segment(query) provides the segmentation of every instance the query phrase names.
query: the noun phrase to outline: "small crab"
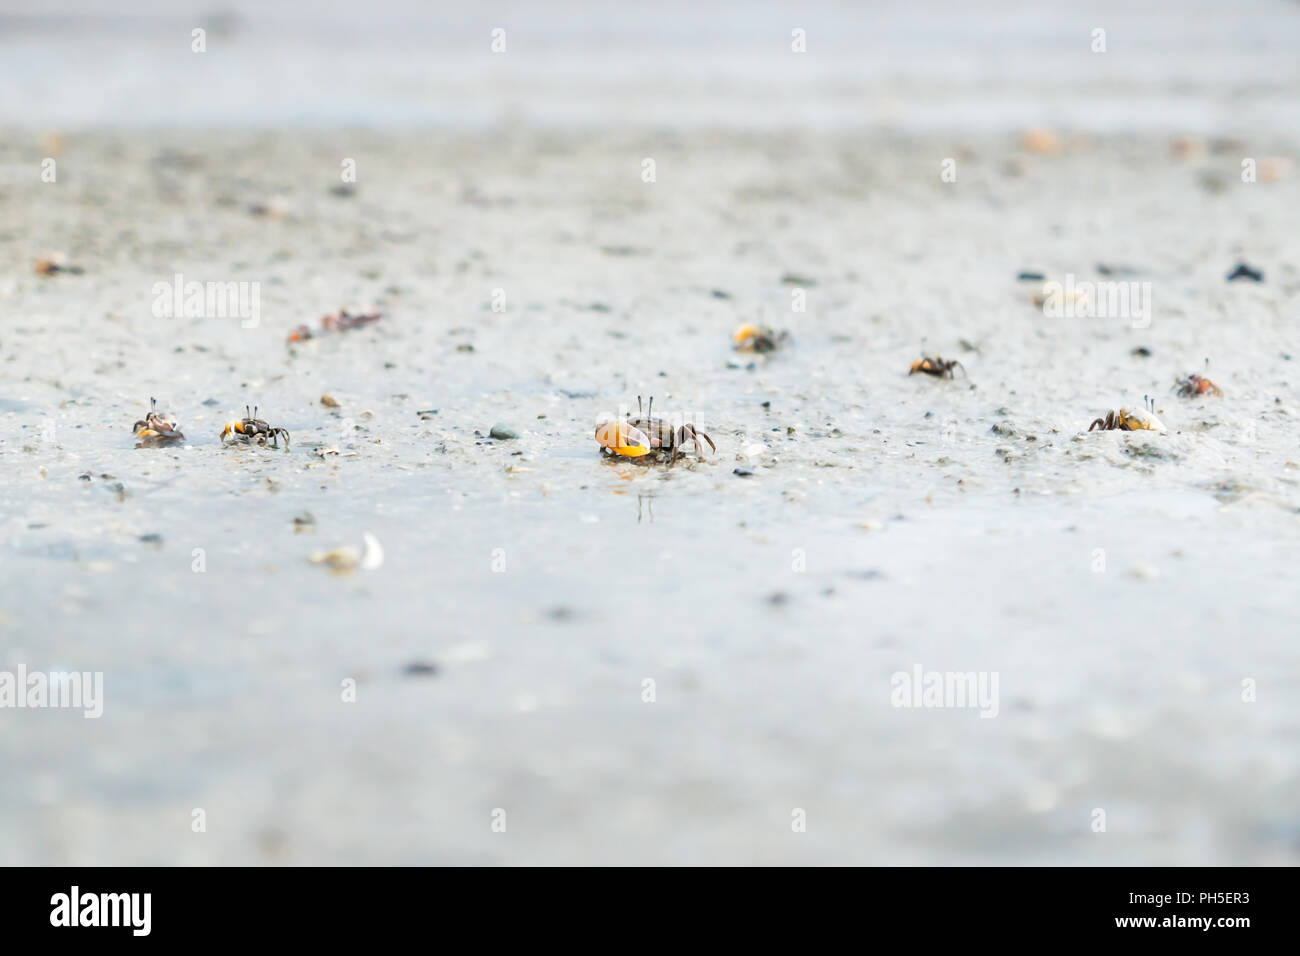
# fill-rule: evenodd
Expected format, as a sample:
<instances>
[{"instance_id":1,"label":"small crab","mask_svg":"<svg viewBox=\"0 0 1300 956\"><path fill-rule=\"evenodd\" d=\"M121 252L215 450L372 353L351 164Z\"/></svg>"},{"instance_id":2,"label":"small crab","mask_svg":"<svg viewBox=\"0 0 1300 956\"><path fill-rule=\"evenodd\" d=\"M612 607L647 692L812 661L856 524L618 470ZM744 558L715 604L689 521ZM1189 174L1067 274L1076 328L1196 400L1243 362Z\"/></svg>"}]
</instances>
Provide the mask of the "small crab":
<instances>
[{"instance_id":1,"label":"small crab","mask_svg":"<svg viewBox=\"0 0 1300 956\"><path fill-rule=\"evenodd\" d=\"M377 321L382 317L382 313L377 310L368 312L352 313L345 309L341 309L338 315L329 314L321 318L321 327L327 331L348 331Z\"/></svg>"},{"instance_id":2,"label":"small crab","mask_svg":"<svg viewBox=\"0 0 1300 956\"><path fill-rule=\"evenodd\" d=\"M1220 387L1208 377L1193 373L1182 379L1177 380L1174 387L1180 397L1188 398L1210 393L1222 398L1223 393ZM1208 371L1209 358L1206 358L1206 370Z\"/></svg>"},{"instance_id":3,"label":"small crab","mask_svg":"<svg viewBox=\"0 0 1300 956\"><path fill-rule=\"evenodd\" d=\"M965 367L957 360L944 360L937 355L933 357L926 356L912 363L909 375L921 372L932 376L951 379L955 377L952 369L960 367L965 375Z\"/></svg>"},{"instance_id":4,"label":"small crab","mask_svg":"<svg viewBox=\"0 0 1300 956\"><path fill-rule=\"evenodd\" d=\"M269 441L274 447L278 447L278 438L283 435L286 451L290 443L290 434L285 428L272 427L265 421L255 417L258 410L255 405L251 412L246 405L246 418L228 421L219 437L224 445L227 439L249 443L255 441L260 444L265 444Z\"/></svg>"},{"instance_id":5,"label":"small crab","mask_svg":"<svg viewBox=\"0 0 1300 956\"><path fill-rule=\"evenodd\" d=\"M164 417L157 412L156 398L151 397L151 408L145 419L137 422L133 425L133 434L146 446L166 445L185 440L184 436L176 427L175 421Z\"/></svg>"},{"instance_id":6,"label":"small crab","mask_svg":"<svg viewBox=\"0 0 1300 956\"><path fill-rule=\"evenodd\" d=\"M342 308L337 314L332 313L324 316L320 320L321 334L338 331L349 331L375 322L382 318L382 313L377 310L352 313ZM303 342L316 337L307 324L296 326L290 333L287 340L291 343Z\"/></svg>"},{"instance_id":7,"label":"small crab","mask_svg":"<svg viewBox=\"0 0 1300 956\"><path fill-rule=\"evenodd\" d=\"M596 427L595 436L603 450L615 455L632 458L641 458L654 452L656 461L668 456L670 465L685 454L682 450L688 439L692 441L697 456L703 457L702 439L716 452L716 445L708 435L696 429L690 422L675 427L668 421L652 417L653 396L643 418L641 411L641 397L638 395L638 414L637 418L606 421Z\"/></svg>"},{"instance_id":8,"label":"small crab","mask_svg":"<svg viewBox=\"0 0 1300 956\"><path fill-rule=\"evenodd\" d=\"M788 332L783 330L778 332L766 326L756 326L748 323L740 326L733 334L736 351L743 352L768 353L784 346L789 342L790 336Z\"/></svg>"},{"instance_id":9,"label":"small crab","mask_svg":"<svg viewBox=\"0 0 1300 956\"><path fill-rule=\"evenodd\" d=\"M1166 433L1167 428L1154 414L1155 401L1148 396L1143 396L1147 408L1130 410L1122 406L1118 411L1110 410L1104 418L1097 418L1090 424L1088 432L1100 426L1100 430L1149 430Z\"/></svg>"}]
</instances>

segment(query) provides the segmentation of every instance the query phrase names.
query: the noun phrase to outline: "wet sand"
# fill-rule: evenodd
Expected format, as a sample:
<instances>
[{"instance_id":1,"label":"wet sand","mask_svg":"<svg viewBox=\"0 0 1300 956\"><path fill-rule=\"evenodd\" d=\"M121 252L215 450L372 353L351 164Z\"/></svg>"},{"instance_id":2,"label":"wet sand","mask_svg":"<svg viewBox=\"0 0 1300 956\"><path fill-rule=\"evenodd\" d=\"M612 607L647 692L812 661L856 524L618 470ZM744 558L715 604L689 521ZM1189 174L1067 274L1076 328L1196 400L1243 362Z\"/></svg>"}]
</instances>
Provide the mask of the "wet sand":
<instances>
[{"instance_id":1,"label":"wet sand","mask_svg":"<svg viewBox=\"0 0 1300 956\"><path fill-rule=\"evenodd\" d=\"M66 134L54 185L5 186L0 352L0 667L104 672L104 712L0 710L0 793L0 858L11 863L1296 863L1296 583L1300 505L1294 348L1297 179L1241 184L1241 156L1297 158L1287 140L1225 144L1176 159L1167 136L1065 136L1060 156L1026 153L1013 135L315 132L288 134ZM601 460L592 427L640 394L712 434L718 454L669 469ZM1150 286L1151 320L1045 317L1020 270L1097 282L1099 265ZM998 714L891 706L891 675L914 668L999 674ZM260 318L155 316L155 282L258 282ZM248 404L293 435L290 450L222 447L217 433ZM1153 394L1168 434L1084 432L1092 418ZM289 329L368 302L384 310L379 324L287 347ZM179 419L184 447L137 450L130 431L153 395ZM372 534L384 547L383 567L337 576L308 557ZM755 319L792 332L791 348L757 360L731 351L731 330ZM1226 397L1182 401L1170 386L1208 358ZM6 163L38 162L49 147L33 130L6 135ZM953 381L905 374L924 350L963 362ZM85 272L37 277L30 264L55 249ZM344 158L357 159L356 194L332 194ZM1264 283L1224 281L1238 259L1264 269ZM940 181L943 159L956 159L957 182ZM521 437L488 439L498 422Z\"/></svg>"}]
</instances>

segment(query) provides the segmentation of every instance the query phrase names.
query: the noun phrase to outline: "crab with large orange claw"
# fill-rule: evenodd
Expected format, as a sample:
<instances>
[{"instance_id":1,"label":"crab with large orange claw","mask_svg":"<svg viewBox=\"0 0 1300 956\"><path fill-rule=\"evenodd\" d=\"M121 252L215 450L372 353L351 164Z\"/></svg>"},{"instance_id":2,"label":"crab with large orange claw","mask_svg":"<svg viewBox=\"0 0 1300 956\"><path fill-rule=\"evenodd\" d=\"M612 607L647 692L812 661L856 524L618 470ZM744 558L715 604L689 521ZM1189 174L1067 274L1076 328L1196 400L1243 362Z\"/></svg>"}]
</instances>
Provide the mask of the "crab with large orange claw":
<instances>
[{"instance_id":1,"label":"crab with large orange claw","mask_svg":"<svg viewBox=\"0 0 1300 956\"><path fill-rule=\"evenodd\" d=\"M157 412L157 403L156 398L151 397L151 408L145 419L133 424L133 433L143 446L161 446L183 441L185 436L177 429L175 421L165 417Z\"/></svg>"},{"instance_id":2,"label":"crab with large orange claw","mask_svg":"<svg viewBox=\"0 0 1300 956\"><path fill-rule=\"evenodd\" d=\"M733 337L736 351L741 352L768 353L783 347L790 341L789 332L783 330L778 332L769 327L745 323L734 332Z\"/></svg>"},{"instance_id":3,"label":"crab with large orange claw","mask_svg":"<svg viewBox=\"0 0 1300 956\"><path fill-rule=\"evenodd\" d=\"M1149 430L1159 432L1166 432L1167 428L1154 414L1155 401L1148 396L1145 396L1146 409L1129 409L1122 406L1118 411L1110 410L1104 418L1097 418L1090 424L1088 432L1098 428L1102 430Z\"/></svg>"},{"instance_id":4,"label":"crab with large orange claw","mask_svg":"<svg viewBox=\"0 0 1300 956\"><path fill-rule=\"evenodd\" d=\"M933 357L925 356L913 362L909 371L909 376L919 372L940 378L954 379L954 368L961 368L965 375L965 368L959 360L945 360L937 355Z\"/></svg>"},{"instance_id":5,"label":"crab with large orange claw","mask_svg":"<svg viewBox=\"0 0 1300 956\"><path fill-rule=\"evenodd\" d=\"M642 416L641 396L638 396L638 416L603 422L595 428L595 437L602 447L602 453L629 458L642 458L653 455L655 461L667 457L670 466L680 457L685 457L684 446L690 441L697 457L704 457L702 440L708 444L711 450L716 452L716 445L706 433L697 430L691 422L675 426L670 422L652 417L653 396Z\"/></svg>"},{"instance_id":6,"label":"crab with large orange claw","mask_svg":"<svg viewBox=\"0 0 1300 956\"><path fill-rule=\"evenodd\" d=\"M1177 380L1174 387L1180 397L1191 398L1207 394L1212 394L1218 397L1223 397L1223 391L1217 384L1207 376L1192 373L1184 378ZM1208 370L1209 360L1208 357L1205 361L1206 372Z\"/></svg>"},{"instance_id":7,"label":"crab with large orange claw","mask_svg":"<svg viewBox=\"0 0 1300 956\"><path fill-rule=\"evenodd\" d=\"M219 437L224 446L229 438L231 442L256 443L264 445L269 442L273 447L279 447L278 438L283 437L285 450L289 450L290 434L286 429L279 427L272 427L267 422L256 417L258 409L254 406L251 413L246 405L246 416L242 420L237 419L227 422Z\"/></svg>"}]
</instances>

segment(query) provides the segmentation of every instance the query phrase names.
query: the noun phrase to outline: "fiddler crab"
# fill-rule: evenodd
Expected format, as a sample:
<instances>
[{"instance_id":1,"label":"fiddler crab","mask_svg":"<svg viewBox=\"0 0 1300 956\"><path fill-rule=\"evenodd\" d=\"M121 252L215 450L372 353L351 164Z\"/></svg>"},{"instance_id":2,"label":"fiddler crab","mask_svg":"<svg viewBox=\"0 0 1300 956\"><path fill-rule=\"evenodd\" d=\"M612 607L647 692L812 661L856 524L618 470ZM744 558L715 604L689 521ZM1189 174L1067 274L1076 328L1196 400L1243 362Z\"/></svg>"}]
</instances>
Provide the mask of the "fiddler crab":
<instances>
[{"instance_id":1,"label":"fiddler crab","mask_svg":"<svg viewBox=\"0 0 1300 956\"><path fill-rule=\"evenodd\" d=\"M1224 396L1221 388L1213 381L1206 376L1193 373L1181 379L1177 380L1174 387L1180 397L1188 398L1195 397L1209 393L1219 397ZM1206 358L1206 370L1208 371L1209 358Z\"/></svg>"},{"instance_id":2,"label":"fiddler crab","mask_svg":"<svg viewBox=\"0 0 1300 956\"><path fill-rule=\"evenodd\" d=\"M286 429L271 426L265 421L255 417L258 410L255 405L250 413L246 405L246 417L241 420L237 419L227 422L220 436L223 446L227 438L245 443L256 442L264 445L270 442L273 447L278 447L278 438L283 435L286 451L290 443L290 434Z\"/></svg>"},{"instance_id":3,"label":"fiddler crab","mask_svg":"<svg viewBox=\"0 0 1300 956\"><path fill-rule=\"evenodd\" d=\"M708 435L696 429L692 423L684 423L675 428L670 422L652 417L653 396L650 401L643 418L641 411L641 397L638 395L638 417L630 419L626 418L603 422L595 428L595 437L602 447L603 453L630 458L641 458L654 453L654 460L660 461L667 455L670 466L686 454L682 449L688 440L692 442L697 457L703 457L702 438L714 452L717 446Z\"/></svg>"},{"instance_id":4,"label":"fiddler crab","mask_svg":"<svg viewBox=\"0 0 1300 956\"><path fill-rule=\"evenodd\" d=\"M151 397L151 408L145 419L133 424L133 433L140 441L142 447L168 445L184 440L184 435L177 429L175 421L160 415L157 411L156 398Z\"/></svg>"},{"instance_id":5,"label":"fiddler crab","mask_svg":"<svg viewBox=\"0 0 1300 956\"><path fill-rule=\"evenodd\" d=\"M342 308L337 314L331 313L322 317L320 321L322 332L349 331L377 321L382 317L382 313L377 310L352 313ZM293 329L288 338L289 343L303 342L315 338L309 326L303 324Z\"/></svg>"},{"instance_id":6,"label":"fiddler crab","mask_svg":"<svg viewBox=\"0 0 1300 956\"><path fill-rule=\"evenodd\" d=\"M1110 410L1104 418L1097 418L1090 424L1088 432L1098 428L1102 430L1149 430L1159 432L1166 432L1167 428L1154 414L1155 401L1148 396L1144 396L1146 408L1131 410L1122 406L1118 411Z\"/></svg>"},{"instance_id":7,"label":"fiddler crab","mask_svg":"<svg viewBox=\"0 0 1300 956\"><path fill-rule=\"evenodd\" d=\"M957 360L944 360L937 355L933 357L924 356L911 364L909 375L919 372L936 377L954 379L953 369L960 367L965 375L965 367Z\"/></svg>"},{"instance_id":8,"label":"fiddler crab","mask_svg":"<svg viewBox=\"0 0 1300 956\"><path fill-rule=\"evenodd\" d=\"M790 338L789 332L783 330L778 332L767 326L756 326L748 323L740 326L733 335L736 351L741 352L768 353L784 346L789 342Z\"/></svg>"}]
</instances>

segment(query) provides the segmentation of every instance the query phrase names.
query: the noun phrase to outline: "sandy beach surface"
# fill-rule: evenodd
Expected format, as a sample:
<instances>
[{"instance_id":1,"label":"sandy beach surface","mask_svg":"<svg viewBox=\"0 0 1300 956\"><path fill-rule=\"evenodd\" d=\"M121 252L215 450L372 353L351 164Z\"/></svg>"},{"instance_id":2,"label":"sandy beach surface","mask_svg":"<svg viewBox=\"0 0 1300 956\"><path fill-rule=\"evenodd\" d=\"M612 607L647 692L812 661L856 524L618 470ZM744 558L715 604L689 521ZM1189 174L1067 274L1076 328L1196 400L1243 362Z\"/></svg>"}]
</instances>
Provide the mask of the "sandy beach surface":
<instances>
[{"instance_id":1,"label":"sandy beach surface","mask_svg":"<svg viewBox=\"0 0 1300 956\"><path fill-rule=\"evenodd\" d=\"M1186 111L1216 130L1068 125L1026 148L1027 111L982 129L870 128L579 123L286 128L271 122L188 130L175 116L98 128L66 92L48 94L58 132L1 98L0 169L31 172L55 157L55 184L11 175L0 192L0 670L103 672L103 710L0 708L0 790L0 862L24 864L721 864L1294 864L1300 860L1300 651L1295 643L1300 519L1297 126L1232 124L1229 92ZM717 453L668 468L602 459L592 429L640 397L712 435ZM993 707L897 707L897 676L921 669L996 678ZM1118 282L1138 296L1124 315L1047 315L1022 271L1074 283ZM178 280L256 288L257 314L177 314L157 288ZM223 447L218 433L249 404L292 435L290 448ZM1092 419L1151 395L1168 432L1086 432ZM131 429L155 395L187 437L178 448L137 448ZM380 308L376 324L289 345L289 331L333 311ZM766 357L733 352L730 333L745 321L790 331L791 345ZM382 548L382 564L335 574L310 556L369 537ZM1207 359L1224 397L1179 398L1172 385ZM934 352L963 363L952 380L907 375L913 360ZM1296 73L1263 58L1273 104L1295 103ZM81 272L35 275L35 260L56 251ZM1264 282L1225 280L1239 260L1263 271ZM1171 66L1133 94L1167 96ZM902 103L929 95L915 78L897 81ZM1243 158L1265 172L1243 183Z\"/></svg>"}]
</instances>

